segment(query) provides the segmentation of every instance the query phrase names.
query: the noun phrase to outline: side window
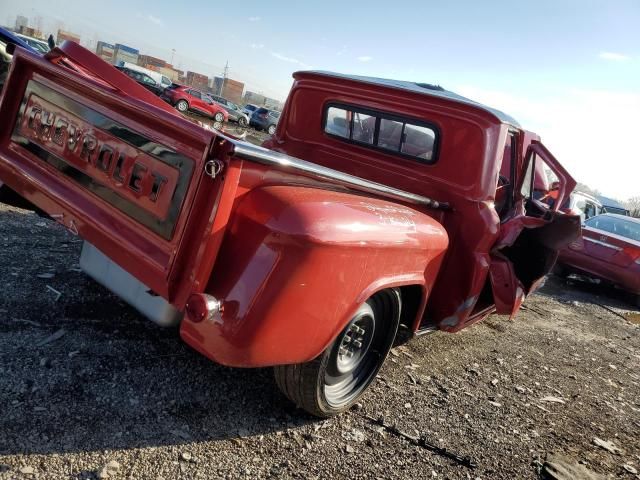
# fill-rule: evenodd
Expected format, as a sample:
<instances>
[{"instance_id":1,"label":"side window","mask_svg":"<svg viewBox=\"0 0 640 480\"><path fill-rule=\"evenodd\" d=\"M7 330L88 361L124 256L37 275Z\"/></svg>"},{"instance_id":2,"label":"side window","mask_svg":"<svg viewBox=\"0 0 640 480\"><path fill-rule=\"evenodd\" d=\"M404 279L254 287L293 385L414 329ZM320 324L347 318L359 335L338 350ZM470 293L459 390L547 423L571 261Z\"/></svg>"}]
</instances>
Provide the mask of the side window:
<instances>
[{"instance_id":1,"label":"side window","mask_svg":"<svg viewBox=\"0 0 640 480\"><path fill-rule=\"evenodd\" d=\"M399 151L402 134L403 124L400 122L383 118L381 119L377 146L394 151Z\"/></svg>"},{"instance_id":2,"label":"side window","mask_svg":"<svg viewBox=\"0 0 640 480\"><path fill-rule=\"evenodd\" d=\"M499 173L498 175L495 202L496 210L502 220L510 212L514 199L517 158L518 137L518 133L514 131L510 131L506 139Z\"/></svg>"},{"instance_id":3,"label":"side window","mask_svg":"<svg viewBox=\"0 0 640 480\"><path fill-rule=\"evenodd\" d=\"M325 126L325 131L330 134L345 138L350 138L350 112L344 109L335 107L330 107L327 111Z\"/></svg>"},{"instance_id":4,"label":"side window","mask_svg":"<svg viewBox=\"0 0 640 480\"><path fill-rule=\"evenodd\" d=\"M376 117L355 111L353 122L353 130L352 139L355 141L365 143L372 145L374 142L374 136L376 124Z\"/></svg>"},{"instance_id":5,"label":"side window","mask_svg":"<svg viewBox=\"0 0 640 480\"><path fill-rule=\"evenodd\" d=\"M154 80L150 77L147 75L142 75L142 78L143 82L149 85L155 86L156 84L155 80Z\"/></svg>"},{"instance_id":6,"label":"side window","mask_svg":"<svg viewBox=\"0 0 640 480\"><path fill-rule=\"evenodd\" d=\"M532 181L533 177L533 173L535 166L536 160L536 156L534 152L529 158L523 180L520 192L523 198L528 199L532 198L533 188Z\"/></svg>"},{"instance_id":7,"label":"side window","mask_svg":"<svg viewBox=\"0 0 640 480\"><path fill-rule=\"evenodd\" d=\"M404 136L401 148L401 152L405 154L426 160L432 160L433 150L435 140L435 132L431 129L427 127L406 123L404 129Z\"/></svg>"},{"instance_id":8,"label":"side window","mask_svg":"<svg viewBox=\"0 0 640 480\"><path fill-rule=\"evenodd\" d=\"M596 214L596 209L595 205L591 202L586 202L585 209L584 207L585 218L589 218L595 216Z\"/></svg>"},{"instance_id":9,"label":"side window","mask_svg":"<svg viewBox=\"0 0 640 480\"><path fill-rule=\"evenodd\" d=\"M536 153L532 153L528 164L527 165L520 193L526 199L533 199L544 204L550 208L553 208L558 197L560 184L558 177L549 167L543 159L537 157Z\"/></svg>"},{"instance_id":10,"label":"side window","mask_svg":"<svg viewBox=\"0 0 640 480\"><path fill-rule=\"evenodd\" d=\"M426 162L434 162L437 142L437 136L435 128L421 122L402 118L398 116L357 107L333 105L329 105L325 110L324 123L324 131L328 134L348 140L361 145L408 157Z\"/></svg>"},{"instance_id":11,"label":"side window","mask_svg":"<svg viewBox=\"0 0 640 480\"><path fill-rule=\"evenodd\" d=\"M201 95L199 91L194 90L190 90L186 93L188 93L193 96L199 99L201 99Z\"/></svg>"}]
</instances>

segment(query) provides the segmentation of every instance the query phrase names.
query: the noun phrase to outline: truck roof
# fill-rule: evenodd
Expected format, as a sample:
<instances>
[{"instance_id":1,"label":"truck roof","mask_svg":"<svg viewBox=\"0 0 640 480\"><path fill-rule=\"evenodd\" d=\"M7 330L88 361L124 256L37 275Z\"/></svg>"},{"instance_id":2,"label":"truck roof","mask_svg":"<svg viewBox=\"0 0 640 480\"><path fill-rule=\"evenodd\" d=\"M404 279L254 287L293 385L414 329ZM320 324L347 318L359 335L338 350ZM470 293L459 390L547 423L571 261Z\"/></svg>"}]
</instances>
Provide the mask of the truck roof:
<instances>
[{"instance_id":1,"label":"truck roof","mask_svg":"<svg viewBox=\"0 0 640 480\"><path fill-rule=\"evenodd\" d=\"M295 73L294 77L300 74L307 74L327 76L383 86L441 98L472 106L480 109L492 115L501 122L512 125L520 128L520 124L511 116L501 111L467 98L456 93L445 89L439 86L426 83L421 83L373 77L343 74L334 72L324 71L301 71Z\"/></svg>"}]
</instances>

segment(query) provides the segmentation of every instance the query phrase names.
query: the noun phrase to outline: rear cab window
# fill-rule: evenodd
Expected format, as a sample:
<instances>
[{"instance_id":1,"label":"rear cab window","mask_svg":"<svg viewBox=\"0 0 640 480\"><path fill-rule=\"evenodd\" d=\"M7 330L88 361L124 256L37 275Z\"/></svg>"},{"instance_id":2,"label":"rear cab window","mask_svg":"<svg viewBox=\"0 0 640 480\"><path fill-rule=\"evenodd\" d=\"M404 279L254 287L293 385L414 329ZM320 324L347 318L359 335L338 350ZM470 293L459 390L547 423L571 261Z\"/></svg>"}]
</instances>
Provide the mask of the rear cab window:
<instances>
[{"instance_id":1,"label":"rear cab window","mask_svg":"<svg viewBox=\"0 0 640 480\"><path fill-rule=\"evenodd\" d=\"M432 163L436 161L439 136L437 128L433 125L423 121L349 105L335 104L330 104L325 107L323 122L324 133L349 142L389 153L394 153L399 156L427 163Z\"/></svg>"}]
</instances>

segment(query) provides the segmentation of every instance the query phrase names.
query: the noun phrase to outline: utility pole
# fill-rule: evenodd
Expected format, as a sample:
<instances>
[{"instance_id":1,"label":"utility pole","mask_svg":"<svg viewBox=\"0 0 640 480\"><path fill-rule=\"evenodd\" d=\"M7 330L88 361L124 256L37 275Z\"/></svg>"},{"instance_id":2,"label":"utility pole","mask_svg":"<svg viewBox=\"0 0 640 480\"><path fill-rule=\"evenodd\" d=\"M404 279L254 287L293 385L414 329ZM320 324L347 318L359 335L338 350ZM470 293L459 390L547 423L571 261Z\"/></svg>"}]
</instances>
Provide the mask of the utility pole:
<instances>
[{"instance_id":1,"label":"utility pole","mask_svg":"<svg viewBox=\"0 0 640 480\"><path fill-rule=\"evenodd\" d=\"M228 61L227 59L223 73L223 80L221 88L221 90L218 94L218 95L222 95L222 93L224 90L228 76L229 66Z\"/></svg>"},{"instance_id":2,"label":"utility pole","mask_svg":"<svg viewBox=\"0 0 640 480\"><path fill-rule=\"evenodd\" d=\"M171 62L170 62L173 67L174 56L175 52L175 49L170 50L172 51L171 58Z\"/></svg>"}]
</instances>

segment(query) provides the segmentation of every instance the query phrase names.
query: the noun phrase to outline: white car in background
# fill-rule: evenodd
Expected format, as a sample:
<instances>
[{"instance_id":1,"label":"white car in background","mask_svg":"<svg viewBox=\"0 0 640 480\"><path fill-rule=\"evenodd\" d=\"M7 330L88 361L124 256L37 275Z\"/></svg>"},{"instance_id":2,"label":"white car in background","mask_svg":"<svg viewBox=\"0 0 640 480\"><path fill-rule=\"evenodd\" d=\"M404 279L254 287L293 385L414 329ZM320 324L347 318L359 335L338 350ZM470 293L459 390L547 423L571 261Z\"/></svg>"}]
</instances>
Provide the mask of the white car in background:
<instances>
[{"instance_id":1,"label":"white car in background","mask_svg":"<svg viewBox=\"0 0 640 480\"><path fill-rule=\"evenodd\" d=\"M21 39L40 53L45 54L49 52L50 50L48 43L46 41L27 36L19 33L15 33L16 37Z\"/></svg>"},{"instance_id":2,"label":"white car in background","mask_svg":"<svg viewBox=\"0 0 640 480\"><path fill-rule=\"evenodd\" d=\"M157 84L160 88L165 89L170 86L173 82L167 77L159 72L154 71L140 66L134 63L126 62L120 62L118 66L122 67L145 74L152 78Z\"/></svg>"}]
</instances>

